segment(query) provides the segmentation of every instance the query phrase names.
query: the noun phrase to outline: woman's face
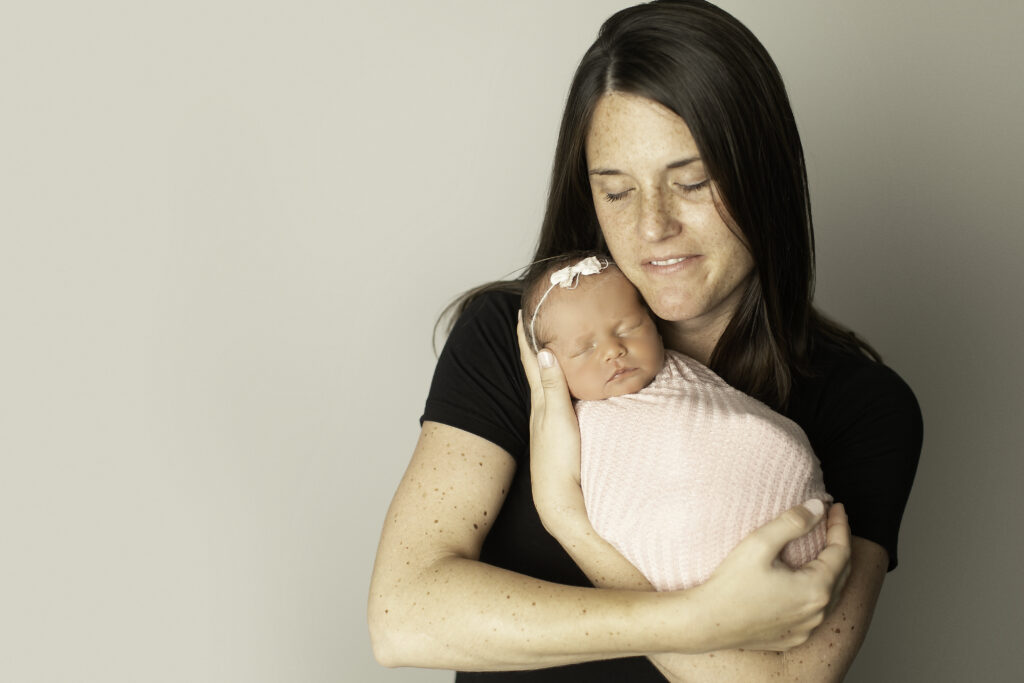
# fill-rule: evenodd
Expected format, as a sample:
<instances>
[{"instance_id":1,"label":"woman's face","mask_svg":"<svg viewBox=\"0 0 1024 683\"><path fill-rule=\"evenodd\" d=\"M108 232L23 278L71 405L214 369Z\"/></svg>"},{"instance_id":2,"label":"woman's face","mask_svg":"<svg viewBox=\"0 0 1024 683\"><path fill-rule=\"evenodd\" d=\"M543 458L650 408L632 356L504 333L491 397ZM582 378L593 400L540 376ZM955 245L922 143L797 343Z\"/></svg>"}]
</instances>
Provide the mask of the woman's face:
<instances>
[{"instance_id":1,"label":"woman's face","mask_svg":"<svg viewBox=\"0 0 1024 683\"><path fill-rule=\"evenodd\" d=\"M608 248L619 268L638 289L657 317L677 324L680 331L721 334L737 308L754 261L739 236L729 229L716 204L714 192L695 142L684 120L660 104L639 96L612 92L599 99L586 141L586 155L595 209Z\"/></svg>"}]
</instances>

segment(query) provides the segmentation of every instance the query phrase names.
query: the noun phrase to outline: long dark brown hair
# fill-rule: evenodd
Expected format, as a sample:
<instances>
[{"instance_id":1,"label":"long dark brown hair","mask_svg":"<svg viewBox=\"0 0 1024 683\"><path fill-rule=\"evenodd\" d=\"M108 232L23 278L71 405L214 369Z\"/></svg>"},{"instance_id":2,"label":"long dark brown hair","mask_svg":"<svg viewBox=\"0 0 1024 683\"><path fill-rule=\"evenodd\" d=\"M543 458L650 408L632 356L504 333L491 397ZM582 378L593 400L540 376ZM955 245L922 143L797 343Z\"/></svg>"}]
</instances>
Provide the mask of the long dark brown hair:
<instances>
[{"instance_id":1,"label":"long dark brown hair","mask_svg":"<svg viewBox=\"0 0 1024 683\"><path fill-rule=\"evenodd\" d=\"M754 260L754 271L737 310L711 355L709 366L733 386L780 410L787 404L794 375L809 372L808 360L814 341L826 341L880 360L876 351L849 331L824 317L812 306L815 278L813 225L802 145L782 78L766 50L749 30L728 13L703 0L660 0L619 11L607 20L581 62L572 81L558 137L546 210L533 263L525 277L549 258L568 251L606 249L596 215L588 179L585 140L598 99L608 91L641 96L660 103L683 119L690 129L729 223L739 231ZM463 294L445 311L455 318L478 294L496 289L521 292L520 280L486 284Z\"/></svg>"}]
</instances>

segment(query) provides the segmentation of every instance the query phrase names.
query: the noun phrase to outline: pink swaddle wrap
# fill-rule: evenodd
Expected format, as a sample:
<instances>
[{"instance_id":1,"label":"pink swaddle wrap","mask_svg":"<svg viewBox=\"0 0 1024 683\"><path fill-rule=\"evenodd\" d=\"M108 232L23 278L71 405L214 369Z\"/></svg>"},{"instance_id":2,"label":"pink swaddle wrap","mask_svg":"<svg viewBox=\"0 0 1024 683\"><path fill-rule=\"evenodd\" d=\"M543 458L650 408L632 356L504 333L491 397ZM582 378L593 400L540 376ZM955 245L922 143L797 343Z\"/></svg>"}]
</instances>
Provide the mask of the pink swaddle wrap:
<instances>
[{"instance_id":1,"label":"pink swaddle wrap","mask_svg":"<svg viewBox=\"0 0 1024 683\"><path fill-rule=\"evenodd\" d=\"M832 502L825 491L820 466L803 431L795 423L729 385L700 363L673 351L666 351L666 363L652 383L637 393L595 401L576 402L581 434L581 479L587 513L596 531L644 574L657 591L688 588L707 580L721 561L746 535L787 509L811 498ZM786 545L781 558L793 568L815 558L827 541L824 519L811 533Z\"/></svg>"}]
</instances>

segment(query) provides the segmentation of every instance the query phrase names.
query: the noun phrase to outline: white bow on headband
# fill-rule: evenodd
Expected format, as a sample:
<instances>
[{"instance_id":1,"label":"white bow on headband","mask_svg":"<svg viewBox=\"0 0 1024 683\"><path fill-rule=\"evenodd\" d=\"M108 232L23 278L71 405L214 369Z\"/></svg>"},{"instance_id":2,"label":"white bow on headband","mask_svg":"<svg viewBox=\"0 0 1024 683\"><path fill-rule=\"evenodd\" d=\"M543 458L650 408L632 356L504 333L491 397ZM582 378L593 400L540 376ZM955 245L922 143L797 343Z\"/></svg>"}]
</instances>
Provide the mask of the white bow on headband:
<instances>
[{"instance_id":1,"label":"white bow on headband","mask_svg":"<svg viewBox=\"0 0 1024 683\"><path fill-rule=\"evenodd\" d=\"M608 261L603 261L594 256L582 260L574 265L567 266L554 272L549 279L552 284L552 289L556 285L569 289L576 288L580 275L591 275L599 272L608 265Z\"/></svg>"},{"instance_id":2,"label":"white bow on headband","mask_svg":"<svg viewBox=\"0 0 1024 683\"><path fill-rule=\"evenodd\" d=\"M550 277L551 284L536 305L530 323L530 336L535 351L539 351L534 330L536 318L542 304L553 289L558 286L564 289L574 289L578 284L580 276L597 274L610 265L610 261L594 256L590 256L573 265L564 267L554 272Z\"/></svg>"}]
</instances>

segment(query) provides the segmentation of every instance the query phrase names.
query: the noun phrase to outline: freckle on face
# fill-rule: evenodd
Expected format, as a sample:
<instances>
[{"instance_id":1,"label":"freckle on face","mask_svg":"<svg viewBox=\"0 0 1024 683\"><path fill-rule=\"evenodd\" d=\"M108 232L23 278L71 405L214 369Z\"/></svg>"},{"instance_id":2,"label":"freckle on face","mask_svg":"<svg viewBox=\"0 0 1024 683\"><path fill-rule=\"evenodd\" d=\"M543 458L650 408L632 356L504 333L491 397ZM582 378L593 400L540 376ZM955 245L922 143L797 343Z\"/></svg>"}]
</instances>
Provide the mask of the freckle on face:
<instances>
[{"instance_id":1,"label":"freckle on face","mask_svg":"<svg viewBox=\"0 0 1024 683\"><path fill-rule=\"evenodd\" d=\"M658 316L667 321L718 321L731 316L741 297L742 288L753 268L753 260L737 233L731 230L714 199L713 185L696 197L680 196L668 176L668 164L701 155L690 129L682 119L662 105L640 96L609 92L599 100L585 144L588 167L620 170L621 185L633 189L622 201L608 202L594 183L594 206L605 240L616 262ZM696 256L691 266L666 274L655 274L643 265L650 258Z\"/></svg>"}]
</instances>

